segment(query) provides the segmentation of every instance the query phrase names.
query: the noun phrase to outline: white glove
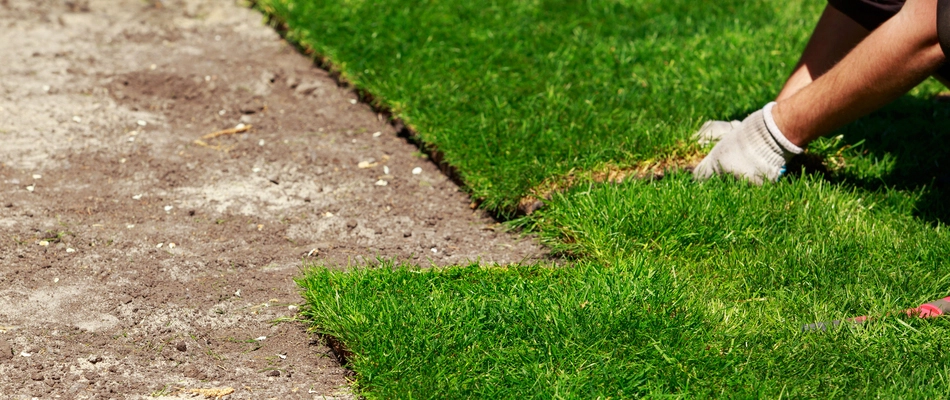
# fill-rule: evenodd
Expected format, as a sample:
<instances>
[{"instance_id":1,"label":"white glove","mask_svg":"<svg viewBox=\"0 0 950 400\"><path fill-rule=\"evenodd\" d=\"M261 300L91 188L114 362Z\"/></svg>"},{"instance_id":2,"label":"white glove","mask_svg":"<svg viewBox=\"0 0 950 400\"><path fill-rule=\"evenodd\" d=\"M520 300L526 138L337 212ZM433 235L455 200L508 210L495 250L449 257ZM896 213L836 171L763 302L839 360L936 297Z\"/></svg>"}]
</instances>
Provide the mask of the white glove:
<instances>
[{"instance_id":1,"label":"white glove","mask_svg":"<svg viewBox=\"0 0 950 400\"><path fill-rule=\"evenodd\" d=\"M699 130L690 137L701 146L706 146L718 142L727 133L741 125L741 121L736 120L730 121L725 121L712 120L705 122Z\"/></svg>"},{"instance_id":2,"label":"white glove","mask_svg":"<svg viewBox=\"0 0 950 400\"><path fill-rule=\"evenodd\" d=\"M693 171L694 179L703 180L719 174L729 173L740 179L746 179L759 186L764 180L775 181L785 172L785 163L795 155L802 153L803 149L789 142L775 124L770 111L775 103L768 103L763 109L750 115L735 129L723 137Z\"/></svg>"}]
</instances>

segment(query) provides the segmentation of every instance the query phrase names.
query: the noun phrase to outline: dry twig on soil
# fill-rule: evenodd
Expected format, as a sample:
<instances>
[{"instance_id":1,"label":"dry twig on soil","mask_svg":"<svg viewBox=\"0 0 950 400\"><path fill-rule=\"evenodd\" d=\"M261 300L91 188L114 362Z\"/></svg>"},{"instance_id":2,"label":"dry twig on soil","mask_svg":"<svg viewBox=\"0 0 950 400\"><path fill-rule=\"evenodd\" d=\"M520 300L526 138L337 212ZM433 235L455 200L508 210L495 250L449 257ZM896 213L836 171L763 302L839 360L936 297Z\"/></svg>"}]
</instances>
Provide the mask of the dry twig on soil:
<instances>
[{"instance_id":1,"label":"dry twig on soil","mask_svg":"<svg viewBox=\"0 0 950 400\"><path fill-rule=\"evenodd\" d=\"M220 388L198 388L183 390L185 389L180 389L187 393L192 394L200 395L209 398L220 399L224 397L234 393L235 389L228 387L224 387Z\"/></svg>"},{"instance_id":2,"label":"dry twig on soil","mask_svg":"<svg viewBox=\"0 0 950 400\"><path fill-rule=\"evenodd\" d=\"M251 129L253 125L243 125L243 124L236 127L222 130L207 134L201 137L201 139L206 140L212 139L221 136L239 133L245 132Z\"/></svg>"}]
</instances>

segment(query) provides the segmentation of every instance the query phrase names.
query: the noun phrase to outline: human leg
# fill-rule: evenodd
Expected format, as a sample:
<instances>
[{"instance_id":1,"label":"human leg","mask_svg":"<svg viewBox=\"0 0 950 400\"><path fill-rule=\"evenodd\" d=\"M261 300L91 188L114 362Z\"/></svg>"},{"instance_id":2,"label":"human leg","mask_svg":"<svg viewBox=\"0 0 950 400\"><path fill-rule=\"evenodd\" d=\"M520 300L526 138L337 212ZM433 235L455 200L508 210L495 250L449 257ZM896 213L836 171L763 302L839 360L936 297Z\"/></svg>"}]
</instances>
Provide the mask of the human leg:
<instances>
[{"instance_id":1,"label":"human leg","mask_svg":"<svg viewBox=\"0 0 950 400\"><path fill-rule=\"evenodd\" d=\"M829 4L825 9L816 26L799 60L778 96L777 101L787 99L828 71L836 64L871 32L853 19Z\"/></svg>"},{"instance_id":2,"label":"human leg","mask_svg":"<svg viewBox=\"0 0 950 400\"><path fill-rule=\"evenodd\" d=\"M783 100L791 96L826 72L838 62L863 39L868 35L870 31L850 17L829 4L825 9L818 21L810 39L799 60L778 96L777 100ZM692 139L701 145L707 145L719 141L727 133L738 127L741 121L718 121L712 120L706 122L697 132L693 134ZM853 12L861 12L864 10L857 10Z\"/></svg>"}]
</instances>

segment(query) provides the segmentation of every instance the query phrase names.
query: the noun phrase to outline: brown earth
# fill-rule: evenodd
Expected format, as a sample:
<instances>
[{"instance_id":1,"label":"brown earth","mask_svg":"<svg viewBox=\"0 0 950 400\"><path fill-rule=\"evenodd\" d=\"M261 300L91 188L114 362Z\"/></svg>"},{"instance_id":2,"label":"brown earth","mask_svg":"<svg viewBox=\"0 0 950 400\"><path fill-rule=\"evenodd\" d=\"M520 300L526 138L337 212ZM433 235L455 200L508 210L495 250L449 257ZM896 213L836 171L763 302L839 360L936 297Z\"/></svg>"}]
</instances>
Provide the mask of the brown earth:
<instances>
[{"instance_id":1,"label":"brown earth","mask_svg":"<svg viewBox=\"0 0 950 400\"><path fill-rule=\"evenodd\" d=\"M413 146L397 136L394 128L263 24L259 14L229 0L164 0L160 5L140 0L0 0L0 365L0 398L188 398L212 394L191 389L234 388L228 399L352 398L346 377L331 351L294 319L300 298L292 280L306 260L336 266L371 263L379 256L440 265L476 260L504 263L545 257L537 243L503 232L495 221L468 207L469 199ZM241 124L252 126L250 130L195 142L204 135Z\"/></svg>"}]
</instances>

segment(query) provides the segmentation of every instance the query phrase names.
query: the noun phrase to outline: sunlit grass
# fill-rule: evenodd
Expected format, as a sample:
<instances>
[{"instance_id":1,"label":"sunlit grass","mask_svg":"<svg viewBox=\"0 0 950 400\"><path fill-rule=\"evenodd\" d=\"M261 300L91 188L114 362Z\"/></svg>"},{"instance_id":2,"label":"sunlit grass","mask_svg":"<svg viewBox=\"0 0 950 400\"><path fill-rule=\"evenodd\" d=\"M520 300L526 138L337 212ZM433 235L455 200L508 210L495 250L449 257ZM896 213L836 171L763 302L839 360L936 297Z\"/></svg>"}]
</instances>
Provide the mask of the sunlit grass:
<instances>
[{"instance_id":1,"label":"sunlit grass","mask_svg":"<svg viewBox=\"0 0 950 400\"><path fill-rule=\"evenodd\" d=\"M570 190L555 193L541 212L518 221L571 261L568 266L459 267L421 270L391 262L343 273L313 267L301 281L314 329L340 339L351 351L360 394L370 398L617 398L676 395L687 397L879 397L948 398L947 321L902 320L893 313L948 294L950 245L944 224L950 216L947 205L950 106L930 99L941 87L931 80L894 104L814 144L811 151L827 157L833 174L793 178L759 188L725 178L697 184L685 173L673 173L658 181L603 185L579 180ZM518 200L543 180L607 163L622 167L677 148L706 118L738 119L772 99L785 78L824 3L744 1L692 2L681 0L471 2L467 1L258 0L258 6L287 25L287 36L326 58L347 79L410 125L424 143L441 151L474 196L500 215L511 215ZM801 325L859 315L878 316L869 324L827 332L801 332Z\"/></svg>"}]
</instances>

